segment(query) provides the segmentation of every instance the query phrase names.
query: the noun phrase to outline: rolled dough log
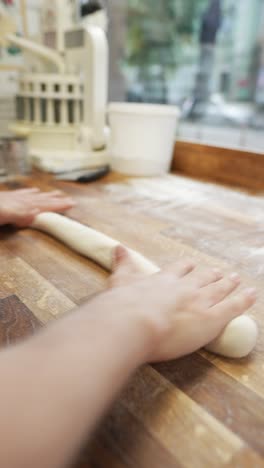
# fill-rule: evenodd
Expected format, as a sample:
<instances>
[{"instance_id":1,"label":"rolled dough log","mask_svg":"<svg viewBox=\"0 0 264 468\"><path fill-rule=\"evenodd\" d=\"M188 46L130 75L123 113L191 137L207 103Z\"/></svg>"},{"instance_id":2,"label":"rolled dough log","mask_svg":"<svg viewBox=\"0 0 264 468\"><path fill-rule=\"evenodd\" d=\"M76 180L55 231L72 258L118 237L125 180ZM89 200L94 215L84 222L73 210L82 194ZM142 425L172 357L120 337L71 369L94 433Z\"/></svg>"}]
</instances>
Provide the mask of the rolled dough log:
<instances>
[{"instance_id":1,"label":"rolled dough log","mask_svg":"<svg viewBox=\"0 0 264 468\"><path fill-rule=\"evenodd\" d=\"M58 239L75 251L91 259L109 271L111 271L113 263L113 253L119 242L97 231L64 216L54 213L42 213L37 215L31 227L47 233ZM208 350L226 357L239 358L246 356L252 351L256 343L258 331L255 323L250 317L242 315L236 318L229 323L220 336L204 348ZM132 249L128 249L144 274L149 275L159 272L159 268L140 254Z\"/></svg>"},{"instance_id":2,"label":"rolled dough log","mask_svg":"<svg viewBox=\"0 0 264 468\"><path fill-rule=\"evenodd\" d=\"M114 250L121 243L97 231L59 214L46 212L37 215L31 227L45 232L53 236L61 241L75 251L91 259L109 271L112 269L113 255ZM131 249L128 249L131 255L135 260L143 273L151 275L161 270L155 265L137 252Z\"/></svg>"},{"instance_id":3,"label":"rolled dough log","mask_svg":"<svg viewBox=\"0 0 264 468\"><path fill-rule=\"evenodd\" d=\"M208 345L206 347L207 350L221 355L230 357L235 358L241 358L247 356L252 350L255 346L257 340L258 332L257 325L249 316L243 315L232 320L227 326L220 336Z\"/></svg>"}]
</instances>

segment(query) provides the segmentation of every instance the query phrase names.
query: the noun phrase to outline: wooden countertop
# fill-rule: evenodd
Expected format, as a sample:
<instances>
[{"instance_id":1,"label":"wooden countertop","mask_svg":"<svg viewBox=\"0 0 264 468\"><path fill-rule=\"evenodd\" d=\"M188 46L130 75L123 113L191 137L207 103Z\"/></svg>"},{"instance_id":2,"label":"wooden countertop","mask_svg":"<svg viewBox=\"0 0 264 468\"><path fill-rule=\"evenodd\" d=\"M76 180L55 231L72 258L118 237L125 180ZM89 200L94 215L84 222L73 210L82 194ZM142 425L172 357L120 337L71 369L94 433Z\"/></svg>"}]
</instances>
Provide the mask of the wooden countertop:
<instances>
[{"instance_id":1,"label":"wooden countertop","mask_svg":"<svg viewBox=\"0 0 264 468\"><path fill-rule=\"evenodd\" d=\"M241 360L222 359L203 351L175 361L141 368L130 382L107 417L103 421L94 439L83 452L74 468L181 468L255 468L264 467L264 303L264 201L261 195L251 195L245 192L177 175L151 179L126 179L112 175L99 182L88 185L56 182L49 176L37 174L22 185L37 186L45 190L58 187L74 197L78 204L68 215L120 240L162 266L185 255L192 256L209 265L219 266L225 270L238 270L247 286L258 285L259 301L250 313L257 321L260 331L258 344L251 356ZM103 270L46 235L29 229L18 231L2 227L0 237L0 340L2 345L33 332L35 328L73 308L104 287L107 275Z\"/></svg>"}]
</instances>

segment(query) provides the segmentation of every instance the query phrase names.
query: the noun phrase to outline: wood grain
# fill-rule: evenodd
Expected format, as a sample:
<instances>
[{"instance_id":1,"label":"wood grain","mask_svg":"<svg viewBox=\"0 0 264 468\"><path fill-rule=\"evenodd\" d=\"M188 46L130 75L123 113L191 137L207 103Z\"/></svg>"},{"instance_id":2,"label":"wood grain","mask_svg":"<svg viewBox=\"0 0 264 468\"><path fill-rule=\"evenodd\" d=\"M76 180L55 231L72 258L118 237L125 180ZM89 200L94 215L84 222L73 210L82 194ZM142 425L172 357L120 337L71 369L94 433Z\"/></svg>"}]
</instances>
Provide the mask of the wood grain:
<instances>
[{"instance_id":1,"label":"wood grain","mask_svg":"<svg viewBox=\"0 0 264 468\"><path fill-rule=\"evenodd\" d=\"M84 465L80 464L80 468L86 468L87 457L90 460L91 464L103 468L107 466L115 467L131 467L144 468L150 466L153 468L167 467L165 468L177 468L181 466L167 449L160 444L159 440L154 438L147 428L143 428L139 420L119 401L113 408L111 412L104 422L102 426L98 431L89 447L83 453L80 459Z\"/></svg>"},{"instance_id":2,"label":"wood grain","mask_svg":"<svg viewBox=\"0 0 264 468\"><path fill-rule=\"evenodd\" d=\"M184 459L184 466L189 467L197 466L197 468L206 466L217 467L229 462L232 458L243 446L242 440L198 405L189 397L152 368L148 366L137 373L136 378L132 380L122 398L123 403L139 420L144 427L151 433L153 437L161 441L162 445L172 454L179 464ZM189 449L191 440L193 442L191 451Z\"/></svg>"},{"instance_id":3,"label":"wood grain","mask_svg":"<svg viewBox=\"0 0 264 468\"><path fill-rule=\"evenodd\" d=\"M21 233L13 232L8 241L9 242L3 245L8 245L13 254L24 260L29 265L40 273L42 277L46 279L59 290L75 304L80 304L89 298L90 295L99 292L105 287L107 278L107 273L99 267L98 268L87 259L80 256L70 250L59 242L50 238L47 246L47 235L31 230L19 232ZM36 256L36 249L38 253Z\"/></svg>"},{"instance_id":4,"label":"wood grain","mask_svg":"<svg viewBox=\"0 0 264 468\"><path fill-rule=\"evenodd\" d=\"M54 287L35 270L34 270L20 258L14 258L3 264L0 263L0 282L7 295L12 292L28 307L41 322L45 323L58 316L73 309L75 305L58 290Z\"/></svg>"},{"instance_id":5,"label":"wood grain","mask_svg":"<svg viewBox=\"0 0 264 468\"><path fill-rule=\"evenodd\" d=\"M237 454L233 457L231 461L226 467L227 468L246 468L250 467L255 468L263 468L264 464L263 459L249 449L248 448L244 448Z\"/></svg>"},{"instance_id":6,"label":"wood grain","mask_svg":"<svg viewBox=\"0 0 264 468\"><path fill-rule=\"evenodd\" d=\"M35 332L42 324L36 318L34 314L14 295L13 295L0 300L0 346L8 346L11 344L15 343L23 338L26 338Z\"/></svg>"},{"instance_id":7,"label":"wood grain","mask_svg":"<svg viewBox=\"0 0 264 468\"><path fill-rule=\"evenodd\" d=\"M262 455L264 455L264 447L263 438L259 435L264 433L263 421L264 407L264 399L251 390L237 382L231 377L226 376L216 367L201 356L196 354L178 360L172 363L161 363L154 368L202 407L221 422ZM247 427L251 428L250 432Z\"/></svg>"},{"instance_id":8,"label":"wood grain","mask_svg":"<svg viewBox=\"0 0 264 468\"><path fill-rule=\"evenodd\" d=\"M75 198L77 206L68 213L70 217L101 231L138 250L162 267L183 256L189 256L206 265L219 267L225 271L238 271L245 286L257 286L259 298L258 303L249 313L258 323L260 334L256 348L250 357L240 360L224 359L204 351L170 363L144 367L138 371L98 429L93 439L84 448L73 468L223 468L264 468L264 315L264 201L261 193L264 159L260 160L258 155L239 155L239 162L231 163L236 153L228 154L222 150L206 151L204 163L200 166L200 159L203 155L201 148L178 146L179 170L184 172L159 178L143 179L128 178L113 174L99 182L86 185L58 182L46 174L35 173L32 178L18 180L14 186L38 186L44 190L59 188ZM21 231L5 228L0 231L0 296L1 318L5 321L11 341L34 331L34 324L45 323L70 310L106 286L107 275L102 269L44 234L27 229ZM0 338L3 344L8 342L6 332L0 331ZM207 180L186 177L186 172ZM217 184L214 180L222 181L230 187ZM239 189L232 188L230 184L239 185Z\"/></svg>"}]
</instances>

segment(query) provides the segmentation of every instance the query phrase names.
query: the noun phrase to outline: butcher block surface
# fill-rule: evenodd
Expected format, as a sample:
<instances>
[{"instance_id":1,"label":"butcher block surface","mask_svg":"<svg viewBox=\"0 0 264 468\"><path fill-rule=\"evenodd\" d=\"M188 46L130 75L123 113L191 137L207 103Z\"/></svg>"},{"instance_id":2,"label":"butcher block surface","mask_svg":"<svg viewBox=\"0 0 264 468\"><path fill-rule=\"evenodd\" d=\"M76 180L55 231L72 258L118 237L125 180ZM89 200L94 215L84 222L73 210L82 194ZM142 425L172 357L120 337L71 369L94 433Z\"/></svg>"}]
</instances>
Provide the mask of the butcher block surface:
<instances>
[{"instance_id":1,"label":"butcher block surface","mask_svg":"<svg viewBox=\"0 0 264 468\"><path fill-rule=\"evenodd\" d=\"M224 271L238 271L246 287L256 286L258 290L258 302L249 313L257 322L260 332L256 348L248 358L237 360L221 358L204 351L171 362L145 366L139 369L101 424L92 441L88 442L73 468L257 468L264 467L264 205L264 200L261 194L186 177L182 175L172 174L158 178L128 178L112 175L92 184L78 184L54 181L53 177L36 172L32 177L10 185L9 188L37 186L44 190L58 188L74 198L78 205L68 212L68 216L119 240L126 245L137 250L162 267L184 256L191 257L204 264L219 267ZM26 337L42 326L69 311L106 287L108 274L97 265L75 253L48 235L30 229L18 230L7 227L0 229L0 346L6 346L22 337Z\"/></svg>"}]
</instances>

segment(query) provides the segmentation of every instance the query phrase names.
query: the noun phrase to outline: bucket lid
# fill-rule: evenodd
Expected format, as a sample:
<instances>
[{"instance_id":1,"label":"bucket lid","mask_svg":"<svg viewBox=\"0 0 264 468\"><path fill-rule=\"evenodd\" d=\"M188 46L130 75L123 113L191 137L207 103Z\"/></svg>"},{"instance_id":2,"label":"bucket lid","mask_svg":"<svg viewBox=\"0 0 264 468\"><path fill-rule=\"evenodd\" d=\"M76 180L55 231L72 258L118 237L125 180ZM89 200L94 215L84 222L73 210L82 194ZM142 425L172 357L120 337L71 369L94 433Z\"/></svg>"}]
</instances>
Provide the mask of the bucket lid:
<instances>
[{"instance_id":1,"label":"bucket lid","mask_svg":"<svg viewBox=\"0 0 264 468\"><path fill-rule=\"evenodd\" d=\"M120 102L113 102L108 105L108 113L118 113L138 115L145 115L159 116L161 115L174 116L176 117L180 115L180 110L177 106L157 104L134 103Z\"/></svg>"}]
</instances>

